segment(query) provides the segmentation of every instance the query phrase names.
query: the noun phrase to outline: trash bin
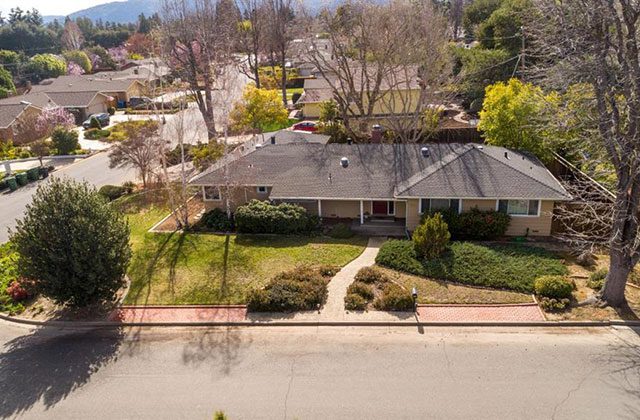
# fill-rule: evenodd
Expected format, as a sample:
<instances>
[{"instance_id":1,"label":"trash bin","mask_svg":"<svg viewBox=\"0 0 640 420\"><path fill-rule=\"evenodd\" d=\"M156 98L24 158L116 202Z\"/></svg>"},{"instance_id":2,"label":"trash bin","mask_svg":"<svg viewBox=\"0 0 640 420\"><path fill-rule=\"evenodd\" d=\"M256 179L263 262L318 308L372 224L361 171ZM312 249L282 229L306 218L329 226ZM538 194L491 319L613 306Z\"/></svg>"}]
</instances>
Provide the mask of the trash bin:
<instances>
[{"instance_id":1,"label":"trash bin","mask_svg":"<svg viewBox=\"0 0 640 420\"><path fill-rule=\"evenodd\" d=\"M29 181L32 182L38 180L40 176L40 172L38 167L36 167L28 170L27 171L27 176Z\"/></svg>"},{"instance_id":2,"label":"trash bin","mask_svg":"<svg viewBox=\"0 0 640 420\"><path fill-rule=\"evenodd\" d=\"M15 177L9 177L5 178L7 185L11 191L14 191L18 189L18 185Z\"/></svg>"},{"instance_id":3,"label":"trash bin","mask_svg":"<svg viewBox=\"0 0 640 420\"><path fill-rule=\"evenodd\" d=\"M27 185L28 181L28 179L27 174L23 172L24 173L17 173L15 177L18 185L21 186Z\"/></svg>"}]
</instances>

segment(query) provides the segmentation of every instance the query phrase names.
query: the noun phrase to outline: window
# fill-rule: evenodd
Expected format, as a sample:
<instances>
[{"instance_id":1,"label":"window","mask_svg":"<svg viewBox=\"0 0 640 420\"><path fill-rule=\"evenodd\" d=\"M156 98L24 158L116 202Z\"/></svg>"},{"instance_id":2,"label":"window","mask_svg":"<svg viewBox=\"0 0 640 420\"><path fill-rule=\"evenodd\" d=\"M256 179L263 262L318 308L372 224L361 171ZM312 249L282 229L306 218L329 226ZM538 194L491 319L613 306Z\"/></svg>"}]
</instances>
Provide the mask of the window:
<instances>
[{"instance_id":1,"label":"window","mask_svg":"<svg viewBox=\"0 0 640 420\"><path fill-rule=\"evenodd\" d=\"M498 207L498 211L514 216L538 216L539 214L540 200L499 200Z\"/></svg>"},{"instance_id":2,"label":"window","mask_svg":"<svg viewBox=\"0 0 640 420\"><path fill-rule=\"evenodd\" d=\"M265 186L258 186L257 189L257 193L263 194L267 193L267 187Z\"/></svg>"},{"instance_id":3,"label":"window","mask_svg":"<svg viewBox=\"0 0 640 420\"><path fill-rule=\"evenodd\" d=\"M433 212L445 210L450 210L458 214L459 210L460 200L458 199L421 199L419 213L429 212Z\"/></svg>"},{"instance_id":4,"label":"window","mask_svg":"<svg viewBox=\"0 0 640 420\"><path fill-rule=\"evenodd\" d=\"M388 201L388 215L395 215L395 202L393 201Z\"/></svg>"},{"instance_id":5,"label":"window","mask_svg":"<svg viewBox=\"0 0 640 420\"><path fill-rule=\"evenodd\" d=\"M203 187L203 192L204 200L207 201L220 201L221 199L220 191L218 187L212 186L205 186L207 187Z\"/></svg>"}]
</instances>

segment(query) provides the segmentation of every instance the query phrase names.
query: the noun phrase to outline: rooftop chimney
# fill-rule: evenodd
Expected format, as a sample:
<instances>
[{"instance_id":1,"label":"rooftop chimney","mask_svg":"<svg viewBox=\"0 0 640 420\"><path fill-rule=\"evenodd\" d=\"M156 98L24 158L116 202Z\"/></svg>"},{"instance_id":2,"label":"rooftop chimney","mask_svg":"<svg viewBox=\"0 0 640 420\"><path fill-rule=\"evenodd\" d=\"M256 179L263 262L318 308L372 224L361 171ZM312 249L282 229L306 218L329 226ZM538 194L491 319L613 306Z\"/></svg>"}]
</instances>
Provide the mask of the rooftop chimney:
<instances>
[{"instance_id":1,"label":"rooftop chimney","mask_svg":"<svg viewBox=\"0 0 640 420\"><path fill-rule=\"evenodd\" d=\"M349 164L349 161L347 157L342 157L340 162L342 167L345 168L347 168Z\"/></svg>"},{"instance_id":2,"label":"rooftop chimney","mask_svg":"<svg viewBox=\"0 0 640 420\"><path fill-rule=\"evenodd\" d=\"M422 156L426 158L430 156L430 153L428 147L425 146L421 148L421 152Z\"/></svg>"},{"instance_id":3,"label":"rooftop chimney","mask_svg":"<svg viewBox=\"0 0 640 420\"><path fill-rule=\"evenodd\" d=\"M381 126L377 124L372 126L371 137L371 143L380 143L382 142L382 138L383 130Z\"/></svg>"}]
</instances>

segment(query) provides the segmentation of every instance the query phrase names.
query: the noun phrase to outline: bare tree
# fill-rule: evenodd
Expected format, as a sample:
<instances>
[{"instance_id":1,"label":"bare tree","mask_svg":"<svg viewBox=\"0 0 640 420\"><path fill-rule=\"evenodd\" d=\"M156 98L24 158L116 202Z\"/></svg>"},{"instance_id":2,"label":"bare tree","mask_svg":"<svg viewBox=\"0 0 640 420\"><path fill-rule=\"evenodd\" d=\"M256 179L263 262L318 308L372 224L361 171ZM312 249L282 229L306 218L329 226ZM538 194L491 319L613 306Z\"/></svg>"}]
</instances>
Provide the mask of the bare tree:
<instances>
[{"instance_id":1,"label":"bare tree","mask_svg":"<svg viewBox=\"0 0 640 420\"><path fill-rule=\"evenodd\" d=\"M267 16L268 22L267 48L271 57L272 65L276 63L281 67L281 79L280 81L282 94L282 99L285 107L288 107L287 90L286 84L287 80L287 55L290 43L293 38L293 32L295 13L292 0L265 0L267 5Z\"/></svg>"},{"instance_id":2,"label":"bare tree","mask_svg":"<svg viewBox=\"0 0 640 420\"><path fill-rule=\"evenodd\" d=\"M321 26L333 48L332 56L326 55L314 40L314 48L310 48L310 59L318 69L323 79L328 83L342 118L348 131L357 137L366 131L367 123L382 115L396 136L406 142L415 141L421 137L430 125L424 124L425 114L434 104L439 105L444 101L444 86L452 81L447 43L448 39L446 18L428 1L394 0L387 4L375 4L364 1L349 1L335 10L324 10L320 17ZM358 128L354 128L351 123L354 119L358 120Z\"/></svg>"},{"instance_id":3,"label":"bare tree","mask_svg":"<svg viewBox=\"0 0 640 420\"><path fill-rule=\"evenodd\" d=\"M238 0L241 7L244 11L244 20L241 22L238 34L238 45L241 52L246 55L246 67L241 65L241 71L245 74L260 88L261 84L259 71L260 65L260 58L263 53L265 46L268 27L267 15L264 0Z\"/></svg>"},{"instance_id":4,"label":"bare tree","mask_svg":"<svg viewBox=\"0 0 640 420\"><path fill-rule=\"evenodd\" d=\"M162 148L162 140L158 133L158 124L154 121L149 121L144 124L125 126L124 130L126 139L115 144L112 148L109 154L110 164L110 168L130 166L137 169L143 184L143 188L146 190L151 176L160 162L159 152Z\"/></svg>"},{"instance_id":5,"label":"bare tree","mask_svg":"<svg viewBox=\"0 0 640 420\"><path fill-rule=\"evenodd\" d=\"M564 88L569 84L579 82L591 85L595 96L599 137L616 172L617 182L614 201L609 221L611 228L610 233L605 236L610 256L609 274L600 295L601 302L617 307L626 303L625 288L628 277L640 258L639 218L640 202L640 68L639 54L640 4L624 0L566 0L559 2L552 0L534 0L538 13L532 16L527 28L535 35L530 50L535 56L538 73L550 86Z\"/></svg>"},{"instance_id":6,"label":"bare tree","mask_svg":"<svg viewBox=\"0 0 640 420\"><path fill-rule=\"evenodd\" d=\"M64 26L63 33L61 39L63 45L66 49L71 50L79 50L82 46L84 39L82 32L79 27L74 21L69 18L66 19Z\"/></svg>"},{"instance_id":7,"label":"bare tree","mask_svg":"<svg viewBox=\"0 0 640 420\"><path fill-rule=\"evenodd\" d=\"M462 23L464 12L464 0L451 0L449 3L449 19L451 23L453 35L453 39L456 40L460 37L461 27L462 29Z\"/></svg>"}]
</instances>

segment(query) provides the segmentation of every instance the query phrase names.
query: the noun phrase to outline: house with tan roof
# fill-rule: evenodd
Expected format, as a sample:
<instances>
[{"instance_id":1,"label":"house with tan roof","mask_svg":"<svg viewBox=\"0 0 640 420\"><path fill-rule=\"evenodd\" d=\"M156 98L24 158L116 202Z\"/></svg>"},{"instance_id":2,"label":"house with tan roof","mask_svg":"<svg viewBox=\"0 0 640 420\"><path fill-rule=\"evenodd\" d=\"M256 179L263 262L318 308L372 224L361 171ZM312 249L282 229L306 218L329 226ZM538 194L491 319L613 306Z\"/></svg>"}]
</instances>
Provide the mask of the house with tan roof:
<instances>
[{"instance_id":1,"label":"house with tan roof","mask_svg":"<svg viewBox=\"0 0 640 420\"><path fill-rule=\"evenodd\" d=\"M42 111L42 109L29 103L0 103L0 141L6 141L10 140L15 141L17 136L19 135L19 126L20 122L32 116L37 117ZM26 142L32 139L24 139Z\"/></svg>"},{"instance_id":2,"label":"house with tan roof","mask_svg":"<svg viewBox=\"0 0 640 420\"><path fill-rule=\"evenodd\" d=\"M461 213L473 209L502 211L512 216L507 235L550 236L555 202L570 200L571 196L537 158L532 155L500 147L472 144L359 144L275 143L262 146L235 159L221 162L190 180L191 185L200 187L206 209L231 207L232 211L253 199L295 203L305 207L310 214L318 215L324 220L350 220L354 227L392 227L401 233L414 230L424 212L446 209Z\"/></svg>"}]
</instances>

